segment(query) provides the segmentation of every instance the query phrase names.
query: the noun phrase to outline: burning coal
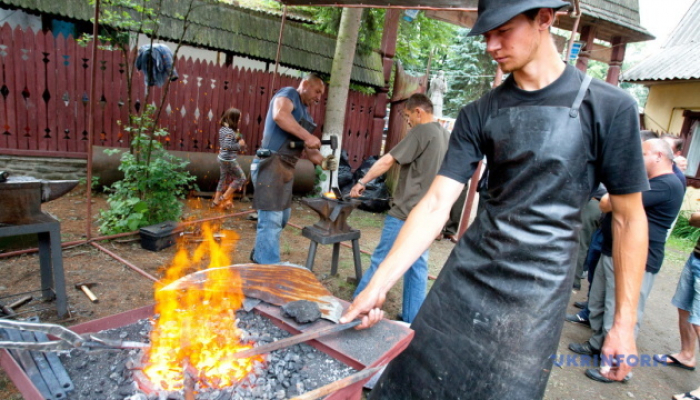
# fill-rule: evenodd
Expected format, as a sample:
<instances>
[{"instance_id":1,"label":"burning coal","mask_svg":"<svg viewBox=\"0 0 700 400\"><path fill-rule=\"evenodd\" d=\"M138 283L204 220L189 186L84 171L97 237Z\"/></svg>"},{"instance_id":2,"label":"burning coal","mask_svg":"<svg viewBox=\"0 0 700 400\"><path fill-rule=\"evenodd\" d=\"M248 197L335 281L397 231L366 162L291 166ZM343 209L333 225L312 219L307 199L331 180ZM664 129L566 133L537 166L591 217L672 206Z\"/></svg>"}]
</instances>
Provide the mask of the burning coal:
<instances>
[{"instance_id":1,"label":"burning coal","mask_svg":"<svg viewBox=\"0 0 700 400\"><path fill-rule=\"evenodd\" d=\"M236 310L241 308L244 297L239 276L226 269L217 269L214 276L201 286L188 288L177 291L163 291L159 289L191 272L193 266L207 264L205 259L209 258L207 269L230 265L231 261L228 256L233 250L233 241L217 243L212 230L207 224L202 229L203 240L190 257L183 245L178 251L163 280L157 284L155 294L156 305L155 310L159 316L151 332L151 348L147 355L146 362L143 372L154 385L168 391L183 389L186 378L194 372L200 386L218 389L236 384L251 372L256 361L262 362L262 356L245 359L231 359L228 355L254 346L242 343L243 331L237 327Z\"/></svg>"}]
</instances>

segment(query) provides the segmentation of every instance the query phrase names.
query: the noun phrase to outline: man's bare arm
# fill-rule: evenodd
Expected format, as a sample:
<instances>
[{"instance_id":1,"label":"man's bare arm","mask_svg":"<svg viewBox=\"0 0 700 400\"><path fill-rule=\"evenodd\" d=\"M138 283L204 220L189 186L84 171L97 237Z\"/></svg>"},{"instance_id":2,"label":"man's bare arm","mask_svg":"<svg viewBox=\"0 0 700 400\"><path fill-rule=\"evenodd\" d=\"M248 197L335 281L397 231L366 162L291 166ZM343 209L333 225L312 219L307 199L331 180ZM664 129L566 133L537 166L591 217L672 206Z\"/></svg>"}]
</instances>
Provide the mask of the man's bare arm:
<instances>
[{"instance_id":1,"label":"man's bare arm","mask_svg":"<svg viewBox=\"0 0 700 400\"><path fill-rule=\"evenodd\" d=\"M376 178L380 176L386 172L394 165L395 161L394 157L389 153L387 153L379 159L375 163L365 175L362 179L365 184ZM364 186L359 184L355 184L351 190L350 197L359 197L364 191Z\"/></svg>"},{"instance_id":2,"label":"man's bare arm","mask_svg":"<svg viewBox=\"0 0 700 400\"><path fill-rule=\"evenodd\" d=\"M615 282L615 311L613 325L606 338L601 352L606 357L623 356L626 360L617 367L613 367L609 372L601 371L603 375L614 380L621 380L632 370L627 361L631 355L637 356L637 351L634 330L637 320L637 306L644 273L648 249L648 225L646 216L643 206L641 192L623 195L610 195L610 201L612 209L613 259Z\"/></svg>"},{"instance_id":3,"label":"man's bare arm","mask_svg":"<svg viewBox=\"0 0 700 400\"><path fill-rule=\"evenodd\" d=\"M380 310L388 291L403 275L413 263L431 244L446 222L452 205L460 194L464 184L443 176L438 175L433 182L427 193L411 212L388 255L378 268L368 286L355 299L340 322L349 321L362 316L362 323L357 329L368 328L381 320L383 314Z\"/></svg>"},{"instance_id":4,"label":"man's bare arm","mask_svg":"<svg viewBox=\"0 0 700 400\"><path fill-rule=\"evenodd\" d=\"M273 104L273 119L281 129L297 137L305 142L305 147L311 149L319 149L321 144L319 139L313 135L301 126L292 115L292 111L294 110L294 106L291 100L285 97L277 97Z\"/></svg>"}]
</instances>

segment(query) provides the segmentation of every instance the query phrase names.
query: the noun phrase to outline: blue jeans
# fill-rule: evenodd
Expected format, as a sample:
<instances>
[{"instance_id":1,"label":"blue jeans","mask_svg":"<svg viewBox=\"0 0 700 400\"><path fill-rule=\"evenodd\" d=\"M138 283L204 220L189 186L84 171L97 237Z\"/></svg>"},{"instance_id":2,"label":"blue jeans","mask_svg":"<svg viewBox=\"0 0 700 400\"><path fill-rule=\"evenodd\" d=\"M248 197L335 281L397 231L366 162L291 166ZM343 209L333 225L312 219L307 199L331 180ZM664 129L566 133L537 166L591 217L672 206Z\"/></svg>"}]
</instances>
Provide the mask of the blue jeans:
<instances>
[{"instance_id":1,"label":"blue jeans","mask_svg":"<svg viewBox=\"0 0 700 400\"><path fill-rule=\"evenodd\" d=\"M679 280L676 291L672 299L672 304L678 308L690 312L689 321L691 324L700 326L700 259L692 252L685 265Z\"/></svg>"},{"instance_id":2,"label":"blue jeans","mask_svg":"<svg viewBox=\"0 0 700 400\"><path fill-rule=\"evenodd\" d=\"M426 250L407 271L404 275L403 292L402 321L411 323L418 312L426 296L427 284L429 250ZM356 297L368 285L379 265L387 256L395 241L405 221L387 215L385 219L384 226L381 235L380 241L371 258L371 264L368 270L364 274L353 296Z\"/></svg>"},{"instance_id":3,"label":"blue jeans","mask_svg":"<svg viewBox=\"0 0 700 400\"><path fill-rule=\"evenodd\" d=\"M280 263L280 236L290 217L291 209L288 208L282 211L272 211L258 210L258 216L257 231L253 257L255 262L261 264L275 264Z\"/></svg>"},{"instance_id":4,"label":"blue jeans","mask_svg":"<svg viewBox=\"0 0 700 400\"><path fill-rule=\"evenodd\" d=\"M588 294L590 295L591 288L596 268L602 253L601 253L603 238L602 232L599 227L593 234L591 240L586 261L585 260L584 268L588 270L588 278L589 284ZM588 306L577 313L582 319L589 320L590 312Z\"/></svg>"},{"instance_id":5,"label":"blue jeans","mask_svg":"<svg viewBox=\"0 0 700 400\"><path fill-rule=\"evenodd\" d=\"M287 224L291 214L291 209L289 208L282 211L273 211L257 210L258 218L256 238L253 258L255 263L266 264L276 264L281 262L280 253L280 240L281 232ZM251 167L251 179L255 185L257 181L257 170L259 159L255 158L252 162Z\"/></svg>"}]
</instances>

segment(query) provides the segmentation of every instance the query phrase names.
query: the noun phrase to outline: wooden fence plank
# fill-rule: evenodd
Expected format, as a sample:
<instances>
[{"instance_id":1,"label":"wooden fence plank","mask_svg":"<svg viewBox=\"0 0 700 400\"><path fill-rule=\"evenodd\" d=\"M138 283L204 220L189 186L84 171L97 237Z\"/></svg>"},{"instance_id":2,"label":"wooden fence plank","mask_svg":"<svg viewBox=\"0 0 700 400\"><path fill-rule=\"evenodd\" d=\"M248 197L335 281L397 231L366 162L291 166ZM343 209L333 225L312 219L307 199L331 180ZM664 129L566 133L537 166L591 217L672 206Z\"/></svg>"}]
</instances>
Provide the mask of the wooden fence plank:
<instances>
[{"instance_id":1,"label":"wooden fence plank","mask_svg":"<svg viewBox=\"0 0 700 400\"><path fill-rule=\"evenodd\" d=\"M31 151L76 156L86 152L89 120L90 69L94 61L97 65L95 129L94 144L115 147L129 147L129 137L124 129L130 112L142 112L148 102L159 103L165 89L152 87L147 99L143 73L135 71L132 77L132 110L127 109L127 90L126 61L120 51L99 50L97 60L91 60L91 47L79 47L73 38L55 37L50 33L13 30L6 23L0 29L0 148L11 152ZM173 150L216 152L218 148L219 117L227 108L236 107L242 112L240 128L248 145L248 153L253 154L260 144L271 97L280 87L297 87L301 79L289 76L278 76L274 88L270 86L274 74L263 71L253 71L179 56L175 64L181 79L172 83L165 98L165 108L158 122L170 132L165 145ZM381 144L381 130L377 135L378 123L371 114L377 97L350 92L343 136L344 146L351 156L351 165L357 165ZM327 98L327 93L318 105L312 105L310 111L318 127L313 133L319 137L323 128ZM137 50L133 49L131 63Z\"/></svg>"},{"instance_id":2,"label":"wooden fence plank","mask_svg":"<svg viewBox=\"0 0 700 400\"><path fill-rule=\"evenodd\" d=\"M14 60L13 60L15 44L13 40L13 32L8 24L4 24L0 32L0 61L2 68L2 87L1 85L3 119L2 130L2 140L0 144L12 149L18 149L18 138L19 132L15 106L17 93L14 72Z\"/></svg>"},{"instance_id":3,"label":"wooden fence plank","mask_svg":"<svg viewBox=\"0 0 700 400\"><path fill-rule=\"evenodd\" d=\"M61 134L59 122L57 115L58 105L61 100L60 95L57 90L57 79L56 72L59 67L58 65L59 61L53 36L50 32L43 33L44 53L46 60L44 64L44 72L46 84L46 90L51 98L47 101L46 118L46 128L50 137L49 141L45 150L50 151L55 151L59 149L59 145Z\"/></svg>"}]
</instances>

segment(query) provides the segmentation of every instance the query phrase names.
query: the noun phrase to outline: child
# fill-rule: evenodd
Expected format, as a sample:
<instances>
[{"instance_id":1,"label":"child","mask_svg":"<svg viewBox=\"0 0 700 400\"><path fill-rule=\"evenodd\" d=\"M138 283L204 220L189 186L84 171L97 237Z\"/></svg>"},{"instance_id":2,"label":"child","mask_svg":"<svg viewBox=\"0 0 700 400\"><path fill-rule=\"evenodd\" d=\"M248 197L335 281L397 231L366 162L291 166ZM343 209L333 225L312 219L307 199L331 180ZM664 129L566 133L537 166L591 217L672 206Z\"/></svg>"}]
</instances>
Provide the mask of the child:
<instances>
[{"instance_id":1,"label":"child","mask_svg":"<svg viewBox=\"0 0 700 400\"><path fill-rule=\"evenodd\" d=\"M219 133L220 151L218 157L220 168L220 178L213 201L212 206L217 207L221 206L224 210L232 208L233 204L231 200L234 192L243 188L246 182L245 174L236 159L238 152L246 145L238 129L241 114L239 110L235 108L230 108L224 112L220 120L221 127Z\"/></svg>"}]
</instances>

